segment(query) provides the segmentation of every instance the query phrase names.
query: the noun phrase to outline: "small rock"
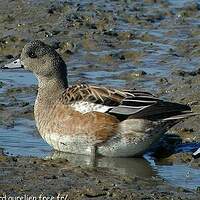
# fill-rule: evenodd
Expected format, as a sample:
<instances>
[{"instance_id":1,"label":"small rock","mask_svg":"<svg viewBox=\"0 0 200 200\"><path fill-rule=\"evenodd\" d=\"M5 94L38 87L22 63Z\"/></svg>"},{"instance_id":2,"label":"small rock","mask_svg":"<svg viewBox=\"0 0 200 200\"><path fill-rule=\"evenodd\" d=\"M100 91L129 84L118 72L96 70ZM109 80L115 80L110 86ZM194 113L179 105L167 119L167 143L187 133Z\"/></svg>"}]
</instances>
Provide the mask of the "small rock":
<instances>
[{"instance_id":1,"label":"small rock","mask_svg":"<svg viewBox=\"0 0 200 200\"><path fill-rule=\"evenodd\" d=\"M173 71L172 74L172 75L183 76L181 77L191 76L195 76L199 73L197 71L193 71L189 72L182 70L175 70L177 71Z\"/></svg>"},{"instance_id":2,"label":"small rock","mask_svg":"<svg viewBox=\"0 0 200 200\"><path fill-rule=\"evenodd\" d=\"M58 178L55 174L54 176L53 174L52 179L57 179Z\"/></svg>"},{"instance_id":3,"label":"small rock","mask_svg":"<svg viewBox=\"0 0 200 200\"><path fill-rule=\"evenodd\" d=\"M113 30L108 30L110 31L104 31L104 34L107 35L115 37L119 36L118 35L118 33L117 32Z\"/></svg>"},{"instance_id":4,"label":"small rock","mask_svg":"<svg viewBox=\"0 0 200 200\"><path fill-rule=\"evenodd\" d=\"M15 157L12 157L12 159L15 163L16 162L19 160Z\"/></svg>"},{"instance_id":5,"label":"small rock","mask_svg":"<svg viewBox=\"0 0 200 200\"><path fill-rule=\"evenodd\" d=\"M75 44L71 42L63 42L65 43L61 43L60 46L60 53L64 54L63 53L73 54L75 52L76 48L76 44Z\"/></svg>"},{"instance_id":6,"label":"small rock","mask_svg":"<svg viewBox=\"0 0 200 200\"><path fill-rule=\"evenodd\" d=\"M15 56L9 54L5 56L7 59L13 59L14 57Z\"/></svg>"},{"instance_id":7,"label":"small rock","mask_svg":"<svg viewBox=\"0 0 200 200\"><path fill-rule=\"evenodd\" d=\"M131 73L131 77L132 76L140 77L143 76L147 74L145 71L141 70L142 71L139 71Z\"/></svg>"},{"instance_id":8,"label":"small rock","mask_svg":"<svg viewBox=\"0 0 200 200\"><path fill-rule=\"evenodd\" d=\"M164 78L160 78L159 81L160 83L165 84L169 82L167 78L163 77Z\"/></svg>"},{"instance_id":9,"label":"small rock","mask_svg":"<svg viewBox=\"0 0 200 200\"><path fill-rule=\"evenodd\" d=\"M135 38L135 35L133 33L127 32L119 32L118 34L118 38L121 40L130 40Z\"/></svg>"},{"instance_id":10,"label":"small rock","mask_svg":"<svg viewBox=\"0 0 200 200\"><path fill-rule=\"evenodd\" d=\"M0 88L2 88L5 84L1 81L0 82Z\"/></svg>"},{"instance_id":11,"label":"small rock","mask_svg":"<svg viewBox=\"0 0 200 200\"><path fill-rule=\"evenodd\" d=\"M105 196L106 194L106 192L101 190L97 188L89 188L91 189L88 188L85 194L86 197L91 198L102 196Z\"/></svg>"}]
</instances>

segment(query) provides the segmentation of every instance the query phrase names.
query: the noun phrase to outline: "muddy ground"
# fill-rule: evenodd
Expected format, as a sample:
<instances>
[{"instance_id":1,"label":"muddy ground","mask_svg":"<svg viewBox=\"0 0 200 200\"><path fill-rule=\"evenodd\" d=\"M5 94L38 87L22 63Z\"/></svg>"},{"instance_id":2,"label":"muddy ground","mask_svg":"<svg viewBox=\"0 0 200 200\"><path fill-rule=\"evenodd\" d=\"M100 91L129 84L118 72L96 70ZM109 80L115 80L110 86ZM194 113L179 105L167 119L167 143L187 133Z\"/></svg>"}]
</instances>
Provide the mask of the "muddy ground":
<instances>
[{"instance_id":1,"label":"muddy ground","mask_svg":"<svg viewBox=\"0 0 200 200\"><path fill-rule=\"evenodd\" d=\"M29 196L40 197L40 196L49 198L54 197L55 199L59 196L68 199L120 199L176 199L199 199L200 195L198 191L197 192L181 188L180 187L176 188L168 185L165 181L155 177L148 179L136 177L129 177L111 174L104 169L92 168L85 168L71 165L67 160L58 160L54 161L50 160L42 160L37 158L7 157L1 155L0 159L1 165L0 195L4 197L22 196Z\"/></svg>"},{"instance_id":2,"label":"muddy ground","mask_svg":"<svg viewBox=\"0 0 200 200\"><path fill-rule=\"evenodd\" d=\"M129 1L91 1L28 1L14 0L0 1L0 67L19 57L23 45L32 39L40 39L54 46L68 64L70 82L83 81L88 83L108 85L118 87L135 87L149 90L162 98L183 103L189 103L195 112L200 112L200 64L200 39L200 11L200 4L196 1L175 4L171 2L159 0ZM55 197L59 195L68 199L200 199L199 187L196 191L179 188L174 188L158 177L147 178L118 176L98 168L87 168L76 166L63 159L55 161L29 157L9 157L2 154L0 158L0 197L26 195ZM0 88L4 90L0 95L0 127L13 128L18 118L26 118L33 119L33 102L38 89L34 84L30 87L13 85L0 80ZM190 153L175 153L176 144L192 142L200 142L200 116L195 116L180 123L170 131L174 133L165 137L161 147L153 153L158 158L157 162L166 163L189 163L192 159ZM200 160L198 159L191 165L196 168L200 168ZM105 72L101 75L95 75L95 71ZM170 139L175 132L178 139Z\"/></svg>"}]
</instances>

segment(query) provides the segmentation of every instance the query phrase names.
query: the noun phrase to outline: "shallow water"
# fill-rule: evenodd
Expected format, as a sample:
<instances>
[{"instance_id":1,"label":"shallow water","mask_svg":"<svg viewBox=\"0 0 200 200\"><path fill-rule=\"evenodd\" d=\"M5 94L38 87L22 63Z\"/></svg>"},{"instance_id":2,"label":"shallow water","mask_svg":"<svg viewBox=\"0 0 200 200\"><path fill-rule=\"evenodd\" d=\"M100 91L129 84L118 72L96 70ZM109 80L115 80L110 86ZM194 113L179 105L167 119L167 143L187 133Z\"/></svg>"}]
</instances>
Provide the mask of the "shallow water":
<instances>
[{"instance_id":1,"label":"shallow water","mask_svg":"<svg viewBox=\"0 0 200 200\"><path fill-rule=\"evenodd\" d=\"M180 165L164 166L166 165L158 166L159 165L155 166L158 175L171 184L171 185L178 186L191 189L195 188L198 186L199 186L200 180L199 173L200 175L200 170L198 169L191 169L191 167L186 165ZM188 173L189 171L189 175L187 175Z\"/></svg>"},{"instance_id":2,"label":"shallow water","mask_svg":"<svg viewBox=\"0 0 200 200\"><path fill-rule=\"evenodd\" d=\"M12 128L6 128L0 127L0 146L4 148L4 152L7 154L12 155L18 155L31 156L42 157L46 155L51 151L51 147L43 141L43 140L36 131L35 125L34 121L27 119L20 119L20 118L15 121L15 126Z\"/></svg>"}]
</instances>

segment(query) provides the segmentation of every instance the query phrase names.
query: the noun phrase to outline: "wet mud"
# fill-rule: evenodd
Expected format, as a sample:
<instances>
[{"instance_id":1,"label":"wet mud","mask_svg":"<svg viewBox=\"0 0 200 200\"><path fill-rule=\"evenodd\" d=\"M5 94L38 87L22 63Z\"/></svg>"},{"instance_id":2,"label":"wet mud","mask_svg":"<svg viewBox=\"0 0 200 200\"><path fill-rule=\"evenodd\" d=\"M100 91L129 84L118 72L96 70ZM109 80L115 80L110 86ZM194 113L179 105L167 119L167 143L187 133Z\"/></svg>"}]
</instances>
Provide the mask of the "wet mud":
<instances>
[{"instance_id":1,"label":"wet mud","mask_svg":"<svg viewBox=\"0 0 200 200\"><path fill-rule=\"evenodd\" d=\"M167 184L164 180L154 177L148 179L136 176L134 177L115 175L102 168L101 169L94 167L87 167L74 166L66 159L47 160L35 158L19 157L8 157L1 154L0 159L1 164L0 183L1 188L0 193L1 197L12 197L16 196L29 198L33 197L38 198L51 198L56 199L60 196L66 199L141 199L173 199L197 199L200 197L200 193L194 191L181 188L175 188Z\"/></svg>"},{"instance_id":2,"label":"wet mud","mask_svg":"<svg viewBox=\"0 0 200 200\"><path fill-rule=\"evenodd\" d=\"M117 1L33 1L8 0L7 2L0 0L0 67L18 58L25 43L34 39L40 39L52 45L62 55L68 66L70 84L81 82L123 88L136 88L148 90L161 98L191 105L194 112L200 113L200 36L200 5L198 1L165 1L159 0L127 1L123 0ZM56 197L60 195L69 199L188 199L200 199L200 182L195 185L195 189L186 189L182 187L177 187L159 177L152 172L152 177L145 178L140 176L127 173L114 173L101 165L86 167L81 162L79 167L68 158L50 159L45 160L40 158L24 157L24 153L17 152L19 143L14 144L16 154L13 158L2 153L0 157L0 196L39 195ZM4 140L7 132L14 130L15 133L22 125L26 133L23 137L39 138L34 122L33 113L33 106L37 90L36 81L28 72L4 70L0 71L0 132L4 132ZM200 116L195 116L183 121L171 129L157 146L153 147L150 153L156 165L188 165L196 170L200 170L200 159L193 160L191 154L200 144ZM11 154L6 146L6 141L1 143L5 153ZM30 143L28 152L33 156L35 150ZM52 150L42 146L45 152Z\"/></svg>"}]
</instances>

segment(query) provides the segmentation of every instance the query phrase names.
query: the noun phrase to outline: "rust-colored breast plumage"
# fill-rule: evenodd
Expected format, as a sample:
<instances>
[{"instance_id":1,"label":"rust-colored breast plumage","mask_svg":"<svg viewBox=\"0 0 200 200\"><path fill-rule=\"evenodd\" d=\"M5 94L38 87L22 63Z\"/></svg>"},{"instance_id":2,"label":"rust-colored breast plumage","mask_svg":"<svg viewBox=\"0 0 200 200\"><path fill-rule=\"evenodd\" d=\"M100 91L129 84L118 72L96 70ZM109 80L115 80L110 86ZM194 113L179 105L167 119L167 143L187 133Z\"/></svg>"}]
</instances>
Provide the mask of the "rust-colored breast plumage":
<instances>
[{"instance_id":1,"label":"rust-colored breast plumage","mask_svg":"<svg viewBox=\"0 0 200 200\"><path fill-rule=\"evenodd\" d=\"M53 106L51 111L49 113L47 127L44 128L50 133L58 133L62 135L67 135L73 137L87 137L89 143L89 141L97 143L99 142L103 142L110 138L112 136L116 134L116 131L119 121L116 117L105 113L95 112L91 112L83 114L77 111L70 107L70 105L65 105L59 102L60 103L57 102L55 106Z\"/></svg>"}]
</instances>

